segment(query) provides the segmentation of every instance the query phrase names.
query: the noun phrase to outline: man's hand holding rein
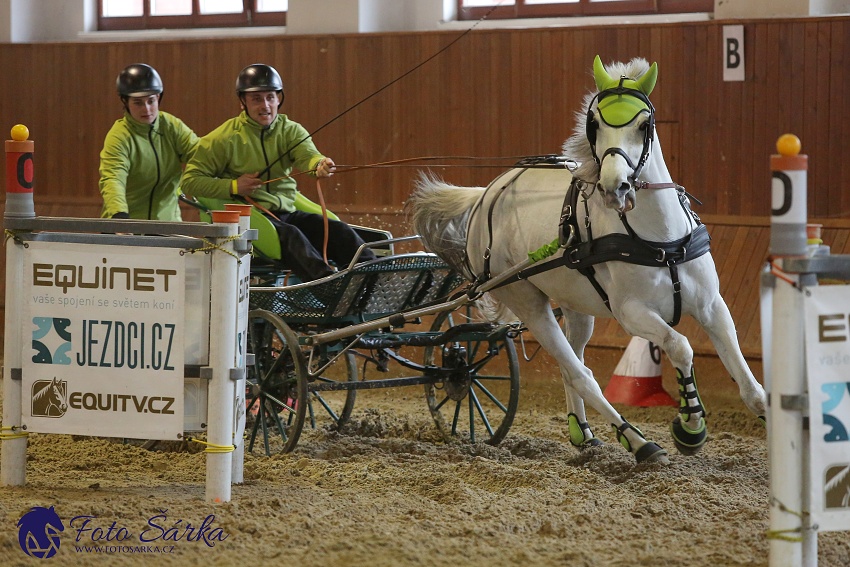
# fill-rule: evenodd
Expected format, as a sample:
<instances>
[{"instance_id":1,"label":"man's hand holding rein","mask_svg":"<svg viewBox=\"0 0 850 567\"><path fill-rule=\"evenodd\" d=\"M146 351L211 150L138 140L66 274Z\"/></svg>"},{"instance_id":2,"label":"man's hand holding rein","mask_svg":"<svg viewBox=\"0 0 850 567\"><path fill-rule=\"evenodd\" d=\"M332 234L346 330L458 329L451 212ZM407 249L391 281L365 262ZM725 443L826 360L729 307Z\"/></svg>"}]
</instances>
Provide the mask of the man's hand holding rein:
<instances>
[{"instance_id":1,"label":"man's hand holding rein","mask_svg":"<svg viewBox=\"0 0 850 567\"><path fill-rule=\"evenodd\" d=\"M325 157L320 161L316 164L315 172L316 176L320 178L324 178L332 176L336 169L334 161L331 158Z\"/></svg>"}]
</instances>

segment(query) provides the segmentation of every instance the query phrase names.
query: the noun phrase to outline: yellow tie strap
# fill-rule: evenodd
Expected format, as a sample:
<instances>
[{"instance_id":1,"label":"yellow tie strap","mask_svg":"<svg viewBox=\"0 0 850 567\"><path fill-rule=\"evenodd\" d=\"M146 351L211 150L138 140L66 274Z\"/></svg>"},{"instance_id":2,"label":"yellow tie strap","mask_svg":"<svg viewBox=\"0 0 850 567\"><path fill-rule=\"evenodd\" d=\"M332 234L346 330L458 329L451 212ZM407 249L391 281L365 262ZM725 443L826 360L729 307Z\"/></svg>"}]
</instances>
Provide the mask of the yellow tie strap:
<instances>
[{"instance_id":1,"label":"yellow tie strap","mask_svg":"<svg viewBox=\"0 0 850 567\"><path fill-rule=\"evenodd\" d=\"M240 239L244 235L240 234L236 234L222 240L220 244L214 243L204 238L200 239L207 245L199 248L189 249L185 250L191 253L204 252L214 250L220 250L237 259L237 263L241 264L241 258L231 251L225 249L220 245Z\"/></svg>"},{"instance_id":2,"label":"yellow tie strap","mask_svg":"<svg viewBox=\"0 0 850 567\"><path fill-rule=\"evenodd\" d=\"M21 430L20 426L0 426L0 440L9 440L21 438L26 438L29 434ZM6 433L10 431L12 433Z\"/></svg>"},{"instance_id":3,"label":"yellow tie strap","mask_svg":"<svg viewBox=\"0 0 850 567\"><path fill-rule=\"evenodd\" d=\"M802 542L803 538L802 534L803 528L799 527L795 528L780 530L767 530L766 535L767 539L772 539L793 542ZM776 504L780 511L794 515L798 517L802 520L804 516L808 514L795 511L788 508L774 497L771 497L771 504ZM787 535L789 534L801 534L799 535Z\"/></svg>"},{"instance_id":4,"label":"yellow tie strap","mask_svg":"<svg viewBox=\"0 0 850 567\"><path fill-rule=\"evenodd\" d=\"M237 448L233 445L220 445L211 443L203 440L190 437L186 437L186 441L193 442L201 444L205 446L204 452L209 453L226 453L233 452Z\"/></svg>"},{"instance_id":5,"label":"yellow tie strap","mask_svg":"<svg viewBox=\"0 0 850 567\"><path fill-rule=\"evenodd\" d=\"M23 242L20 238L18 238L17 234L23 231L15 231L7 229L4 229L4 234L5 236L4 243L10 239L14 239L16 243L20 244L24 244L26 248L27 244Z\"/></svg>"}]
</instances>

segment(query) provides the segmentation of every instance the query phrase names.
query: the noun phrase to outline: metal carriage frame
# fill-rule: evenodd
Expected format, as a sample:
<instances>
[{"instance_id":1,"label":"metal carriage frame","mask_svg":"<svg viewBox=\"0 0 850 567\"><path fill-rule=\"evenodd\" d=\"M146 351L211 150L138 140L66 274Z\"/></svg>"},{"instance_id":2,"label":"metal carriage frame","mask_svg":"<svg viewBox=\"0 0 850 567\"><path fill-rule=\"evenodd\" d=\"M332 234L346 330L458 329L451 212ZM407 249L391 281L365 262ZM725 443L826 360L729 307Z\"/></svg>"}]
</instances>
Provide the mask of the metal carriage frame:
<instances>
[{"instance_id":1,"label":"metal carriage frame","mask_svg":"<svg viewBox=\"0 0 850 567\"><path fill-rule=\"evenodd\" d=\"M519 324L471 323L471 299L465 292L448 297L464 279L433 253L392 254L394 243L417 240L418 236L372 241L362 247L383 248L385 255L357 265L355 260L344 270L315 282L289 284L288 274L272 266L253 266L247 344L253 359L247 370L248 451L260 442L266 454L293 451L305 425L340 430L350 419L358 390L423 385L426 404L443 439L496 444L503 440L512 424L519 400L519 364L513 340L521 331ZM379 373L387 372L393 364L408 375L365 380L366 369L371 366Z\"/></svg>"}]
</instances>

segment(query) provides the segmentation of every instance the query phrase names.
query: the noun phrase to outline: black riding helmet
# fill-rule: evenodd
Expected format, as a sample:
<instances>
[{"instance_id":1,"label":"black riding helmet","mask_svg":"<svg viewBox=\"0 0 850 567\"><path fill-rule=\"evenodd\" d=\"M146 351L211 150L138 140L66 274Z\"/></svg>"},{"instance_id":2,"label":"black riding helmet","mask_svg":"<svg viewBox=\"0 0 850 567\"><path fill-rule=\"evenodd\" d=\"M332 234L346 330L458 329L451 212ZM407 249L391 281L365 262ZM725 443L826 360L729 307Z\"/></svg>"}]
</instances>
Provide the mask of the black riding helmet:
<instances>
[{"instance_id":1,"label":"black riding helmet","mask_svg":"<svg viewBox=\"0 0 850 567\"><path fill-rule=\"evenodd\" d=\"M281 102L278 107L282 104L284 99L283 84L280 76L274 68L265 64L253 64L244 68L237 77L235 91L241 102L244 93L252 92L271 91L279 92L281 96Z\"/></svg>"},{"instance_id":2,"label":"black riding helmet","mask_svg":"<svg viewBox=\"0 0 850 567\"><path fill-rule=\"evenodd\" d=\"M121 71L116 81L116 86L118 93L122 98L131 97L141 97L156 94L161 96L163 92L163 85L160 77L156 70L148 64L131 64Z\"/></svg>"}]
</instances>

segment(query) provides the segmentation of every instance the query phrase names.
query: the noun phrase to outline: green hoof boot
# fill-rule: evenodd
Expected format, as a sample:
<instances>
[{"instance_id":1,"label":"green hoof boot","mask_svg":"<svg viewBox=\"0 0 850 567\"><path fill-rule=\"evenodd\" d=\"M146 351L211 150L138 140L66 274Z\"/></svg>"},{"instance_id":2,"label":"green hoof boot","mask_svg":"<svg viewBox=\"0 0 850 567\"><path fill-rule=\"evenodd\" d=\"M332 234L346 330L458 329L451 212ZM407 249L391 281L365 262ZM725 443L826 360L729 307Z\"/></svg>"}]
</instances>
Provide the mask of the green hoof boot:
<instances>
[{"instance_id":1,"label":"green hoof boot","mask_svg":"<svg viewBox=\"0 0 850 567\"><path fill-rule=\"evenodd\" d=\"M692 431L681 418L681 415L677 415L671 423L671 434L675 445L677 449L681 454L689 456L695 455L701 450L705 443L707 438L707 427L704 419L700 418L698 427Z\"/></svg>"},{"instance_id":2,"label":"green hoof boot","mask_svg":"<svg viewBox=\"0 0 850 567\"><path fill-rule=\"evenodd\" d=\"M604 445L604 443L595 437L589 427L588 423L582 422L578 419L577 415L573 413L568 413L568 426L570 443L580 451L590 448Z\"/></svg>"}]
</instances>

